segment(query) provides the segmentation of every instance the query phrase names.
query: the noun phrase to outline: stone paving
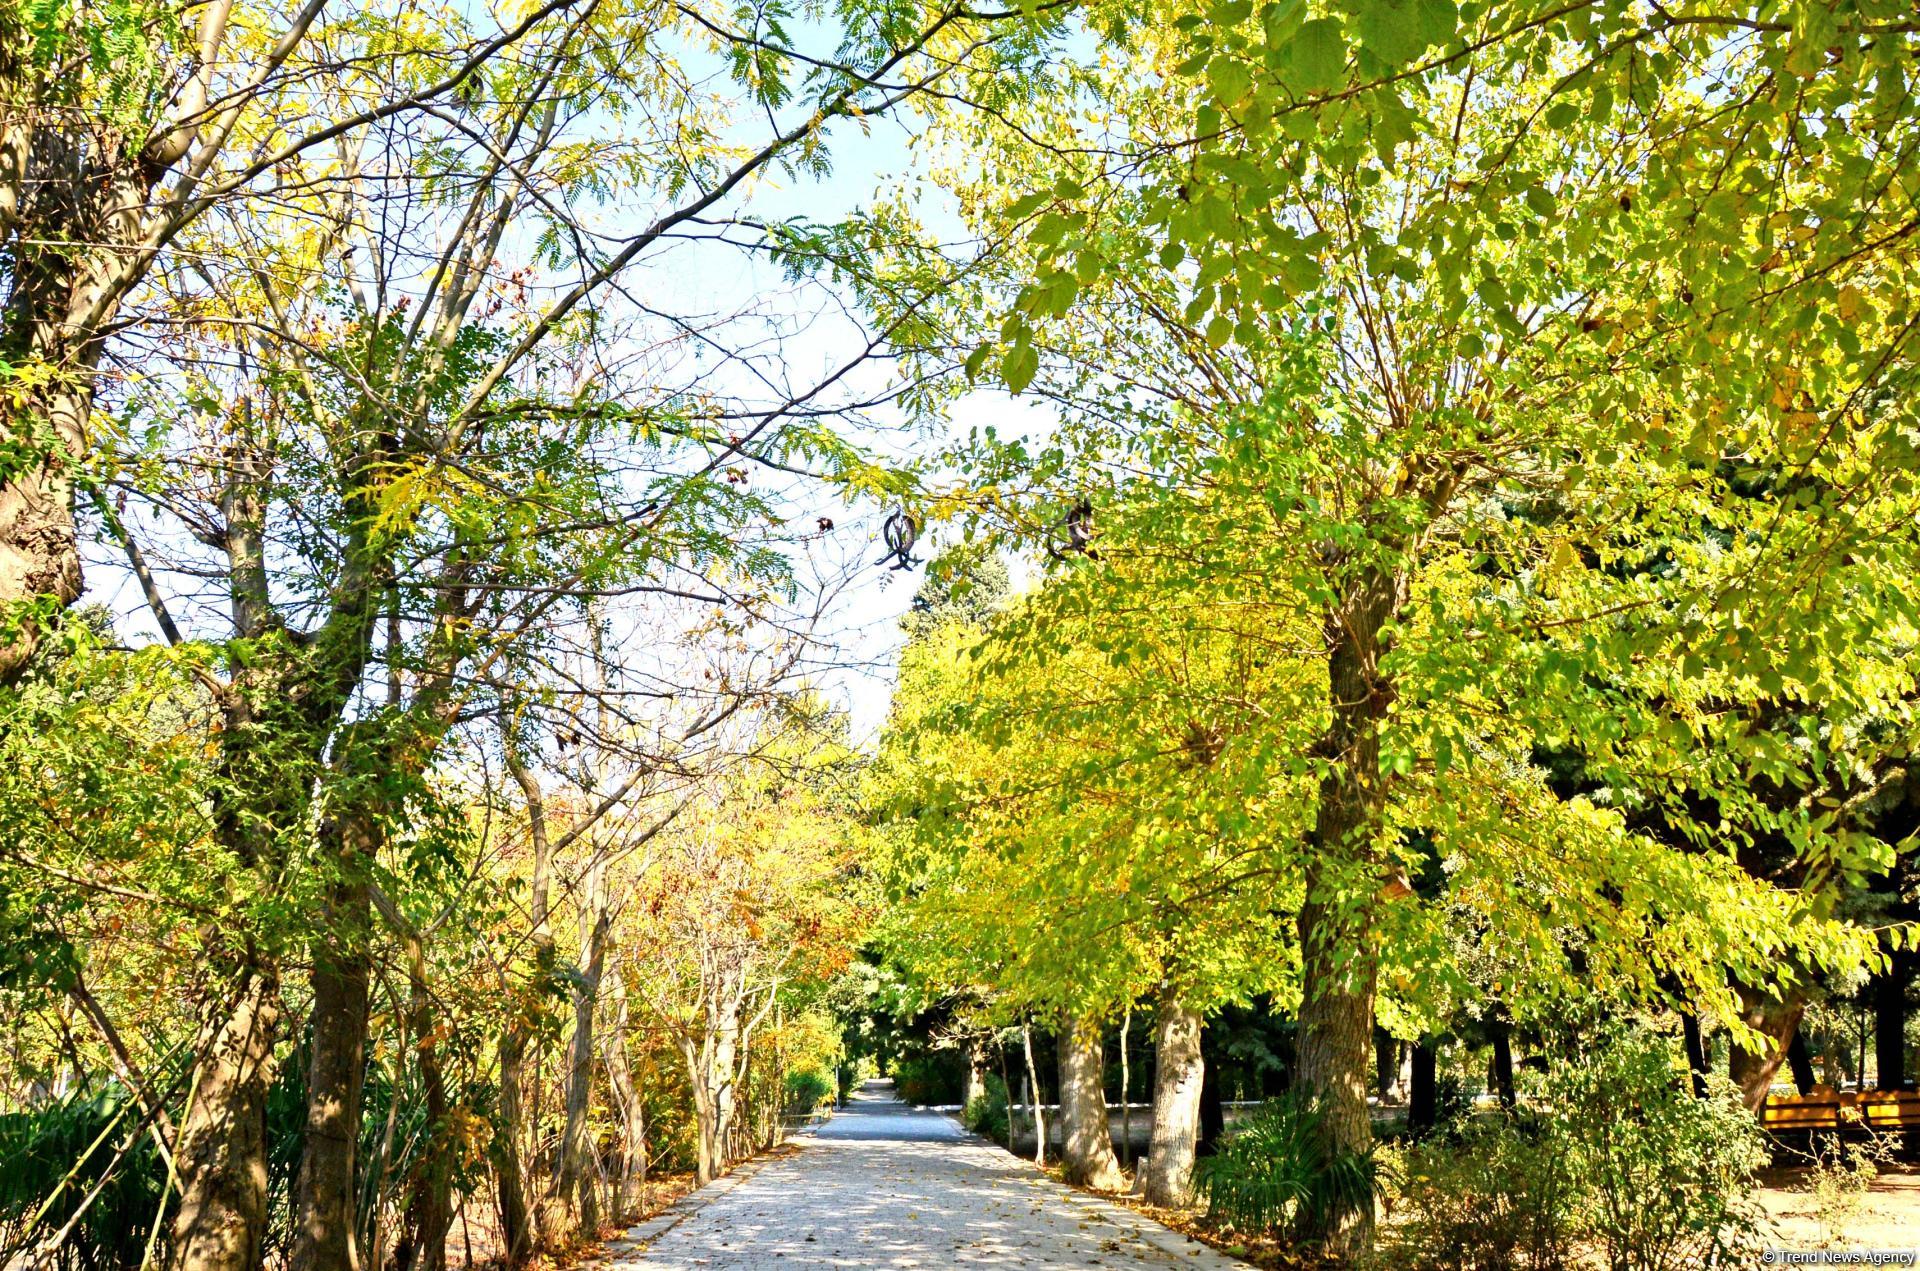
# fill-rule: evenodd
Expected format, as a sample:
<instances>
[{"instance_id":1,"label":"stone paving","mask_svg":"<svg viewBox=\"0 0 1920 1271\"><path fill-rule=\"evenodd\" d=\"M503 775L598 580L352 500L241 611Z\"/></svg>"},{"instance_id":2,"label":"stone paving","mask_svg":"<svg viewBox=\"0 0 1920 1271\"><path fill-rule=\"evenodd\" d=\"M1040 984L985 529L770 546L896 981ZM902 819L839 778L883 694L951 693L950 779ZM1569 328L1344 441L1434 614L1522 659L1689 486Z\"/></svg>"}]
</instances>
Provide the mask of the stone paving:
<instances>
[{"instance_id":1,"label":"stone paving","mask_svg":"<svg viewBox=\"0 0 1920 1271\"><path fill-rule=\"evenodd\" d=\"M967 1134L948 1116L915 1111L892 1099L889 1084L875 1082L828 1122L795 1140L801 1151L752 1165L681 1202L686 1207L634 1230L602 1266L662 1270L784 1271L788 1268L889 1268L1012 1267L1146 1271L1180 1267L1216 1271L1247 1266L1136 1214L1062 1186L997 1146Z\"/></svg>"}]
</instances>

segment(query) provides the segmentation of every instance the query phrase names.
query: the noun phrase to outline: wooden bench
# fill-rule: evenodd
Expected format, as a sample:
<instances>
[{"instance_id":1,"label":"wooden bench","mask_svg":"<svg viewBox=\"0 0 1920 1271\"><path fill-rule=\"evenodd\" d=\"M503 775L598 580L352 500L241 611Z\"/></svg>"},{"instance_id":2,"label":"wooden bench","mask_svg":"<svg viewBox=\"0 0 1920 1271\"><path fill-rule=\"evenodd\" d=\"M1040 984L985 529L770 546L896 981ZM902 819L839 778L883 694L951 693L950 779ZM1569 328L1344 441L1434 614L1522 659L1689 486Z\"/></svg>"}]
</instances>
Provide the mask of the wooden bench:
<instances>
[{"instance_id":1,"label":"wooden bench","mask_svg":"<svg viewBox=\"0 0 1920 1271\"><path fill-rule=\"evenodd\" d=\"M1766 1098L1761 1113L1763 1126L1770 1131L1840 1130L1854 1128L1878 1131L1920 1128L1920 1093L1905 1091L1836 1092L1828 1089L1817 1089L1808 1095L1783 1096L1771 1095Z\"/></svg>"}]
</instances>

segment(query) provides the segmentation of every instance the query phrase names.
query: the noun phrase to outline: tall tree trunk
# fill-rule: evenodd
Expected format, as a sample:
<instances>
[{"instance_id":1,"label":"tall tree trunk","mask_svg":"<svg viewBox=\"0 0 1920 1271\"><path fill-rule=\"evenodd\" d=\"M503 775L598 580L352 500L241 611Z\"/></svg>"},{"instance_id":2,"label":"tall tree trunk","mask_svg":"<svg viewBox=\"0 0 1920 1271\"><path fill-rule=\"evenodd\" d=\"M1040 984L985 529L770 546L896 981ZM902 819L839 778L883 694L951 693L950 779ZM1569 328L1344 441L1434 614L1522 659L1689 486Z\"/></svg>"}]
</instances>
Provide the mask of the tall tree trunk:
<instances>
[{"instance_id":1,"label":"tall tree trunk","mask_svg":"<svg viewBox=\"0 0 1920 1271\"><path fill-rule=\"evenodd\" d=\"M723 1129L713 1076L714 1062L712 1037L697 1042L691 1037L682 1037L679 1044L688 1067L695 1114L696 1164L695 1184L703 1188L716 1177L721 1166Z\"/></svg>"},{"instance_id":2,"label":"tall tree trunk","mask_svg":"<svg viewBox=\"0 0 1920 1271\"><path fill-rule=\"evenodd\" d=\"M1492 1035L1492 1052L1491 1073L1495 1090L1500 1106L1511 1111L1517 1104L1511 1043L1511 1024L1502 1005L1496 1004L1489 1017L1490 1031Z\"/></svg>"},{"instance_id":3,"label":"tall tree trunk","mask_svg":"<svg viewBox=\"0 0 1920 1271\"><path fill-rule=\"evenodd\" d=\"M581 907L581 941L579 971L574 991L574 1021L565 1094L565 1120L553 1190L563 1222L574 1230L593 1234L599 1223L598 1195L589 1155L588 1131L598 998L611 919L605 860L597 854L587 873Z\"/></svg>"},{"instance_id":4,"label":"tall tree trunk","mask_svg":"<svg viewBox=\"0 0 1920 1271\"><path fill-rule=\"evenodd\" d=\"M1035 1130L1036 1141L1034 1158L1037 1165L1045 1166L1048 1134L1044 1115L1041 1109L1042 1095L1033 1052L1030 1025L1022 1024L1022 1039L1028 1079L1032 1089L1029 1106Z\"/></svg>"},{"instance_id":5,"label":"tall tree trunk","mask_svg":"<svg viewBox=\"0 0 1920 1271\"><path fill-rule=\"evenodd\" d=\"M1683 1033L1683 1044L1691 1076L1693 1091L1696 1097L1704 1098L1707 1092L1707 1077L1711 1070L1711 1063L1704 1044L1698 1016L1690 1011L1681 1013Z\"/></svg>"},{"instance_id":6,"label":"tall tree trunk","mask_svg":"<svg viewBox=\"0 0 1920 1271\"><path fill-rule=\"evenodd\" d=\"M1156 1029L1153 1105L1149 1153L1141 1181L1141 1192L1150 1203L1170 1207L1184 1206L1190 1198L1200 1127L1201 1097L1206 1068L1201 1045L1203 1022L1200 1012L1169 995L1160 1004Z\"/></svg>"},{"instance_id":7,"label":"tall tree trunk","mask_svg":"<svg viewBox=\"0 0 1920 1271\"><path fill-rule=\"evenodd\" d=\"M1911 954L1889 950L1887 966L1871 978L1875 1036L1874 1048L1878 1088L1887 1090L1905 1088L1909 1081L1905 1035L1908 989L1913 977L1914 960Z\"/></svg>"},{"instance_id":8,"label":"tall tree trunk","mask_svg":"<svg viewBox=\"0 0 1920 1271\"><path fill-rule=\"evenodd\" d=\"M1071 1020L1059 1039L1059 1073L1063 1135L1063 1165L1068 1181L1099 1190L1119 1190L1125 1182L1113 1150L1108 1109L1104 1095L1104 1049L1101 1026L1095 1019Z\"/></svg>"},{"instance_id":9,"label":"tall tree trunk","mask_svg":"<svg viewBox=\"0 0 1920 1271\"><path fill-rule=\"evenodd\" d=\"M1431 1038L1423 1038L1412 1045L1409 1068L1408 1130L1417 1139L1432 1131L1437 1121L1437 1047Z\"/></svg>"},{"instance_id":10,"label":"tall tree trunk","mask_svg":"<svg viewBox=\"0 0 1920 1271\"><path fill-rule=\"evenodd\" d=\"M1378 967L1371 934L1382 881L1374 849L1386 798L1386 778L1381 769L1380 728L1394 693L1378 662L1386 646L1381 635L1399 608L1404 580L1375 566L1358 569L1325 622L1330 722L1320 746L1323 768L1298 925L1303 976L1298 1022L1298 1080L1320 1111L1329 1158L1370 1154L1374 1141L1366 1097ZM1372 1198L1336 1198L1324 1212L1304 1214L1301 1231L1335 1257L1359 1256L1371 1246L1373 1222Z\"/></svg>"},{"instance_id":11,"label":"tall tree trunk","mask_svg":"<svg viewBox=\"0 0 1920 1271\"><path fill-rule=\"evenodd\" d=\"M984 1100L987 1094L986 1079L987 1072L985 1043L983 1039L975 1037L966 1042L967 1070L963 1095L963 1107L971 1105L977 1100Z\"/></svg>"},{"instance_id":12,"label":"tall tree trunk","mask_svg":"<svg viewBox=\"0 0 1920 1271\"><path fill-rule=\"evenodd\" d=\"M56 373L68 377L36 392L0 396L0 445L23 445L28 458L0 465L0 622L0 686L13 681L23 671L38 643L43 622L25 611L37 597L58 610L72 604L82 592L82 575L73 510L72 464L84 454L85 426L91 407L97 349L73 365L57 366Z\"/></svg>"},{"instance_id":13,"label":"tall tree trunk","mask_svg":"<svg viewBox=\"0 0 1920 1271\"><path fill-rule=\"evenodd\" d=\"M1121 1126L1120 1133L1120 1153L1123 1167L1131 1168L1133 1161L1133 1151L1131 1141L1131 1071L1129 1049L1132 1008L1130 1004L1125 1010L1118 1040L1118 1054L1121 1072L1120 1099Z\"/></svg>"},{"instance_id":14,"label":"tall tree trunk","mask_svg":"<svg viewBox=\"0 0 1920 1271\"><path fill-rule=\"evenodd\" d=\"M501 1132L496 1141L496 1166L504 1248L508 1265L519 1266L534 1250L532 1211L521 1155L527 1134L524 1104L527 1052L555 970L555 953L549 913L551 850L544 814L544 797L537 778L521 759L511 727L507 725L504 749L507 767L522 791L526 803L532 860L529 891L531 940L533 955L532 975L503 1033L499 1049L500 1084L499 1105Z\"/></svg>"},{"instance_id":15,"label":"tall tree trunk","mask_svg":"<svg viewBox=\"0 0 1920 1271\"><path fill-rule=\"evenodd\" d=\"M1730 1045L1729 1076L1740 1091L1743 1103L1751 1110L1758 1111L1763 1104L1805 1009L1805 1001L1794 994L1783 1001L1742 988L1743 1021L1763 1035L1765 1048L1757 1052L1749 1052L1736 1041Z\"/></svg>"},{"instance_id":16,"label":"tall tree trunk","mask_svg":"<svg viewBox=\"0 0 1920 1271\"><path fill-rule=\"evenodd\" d=\"M1787 1059L1797 1093L1803 1095L1810 1094L1818 1081L1813 1067L1811 1051L1806 1040L1804 1028L1796 1028L1788 1048Z\"/></svg>"},{"instance_id":17,"label":"tall tree trunk","mask_svg":"<svg viewBox=\"0 0 1920 1271\"><path fill-rule=\"evenodd\" d=\"M612 972L612 990L615 1007L612 1034L605 1041L609 1085L620 1113L622 1128L621 1170L616 1202L619 1212L613 1216L619 1221L637 1214L644 1208L647 1161L646 1123L644 1102L633 1078L628 1046L629 1009L624 978L617 967Z\"/></svg>"},{"instance_id":18,"label":"tall tree trunk","mask_svg":"<svg viewBox=\"0 0 1920 1271\"><path fill-rule=\"evenodd\" d=\"M423 942L419 932L389 899L370 886L371 897L401 942L407 964L409 987L407 1034L420 1071L427 1119L427 1149L420 1153L407 1179L408 1197L404 1235L394 1251L398 1271L444 1271L447 1240L453 1217L451 1161L442 1146L448 1125L449 1103L438 1051L433 1003ZM368 1261L378 1271L380 1250L375 1246Z\"/></svg>"},{"instance_id":19,"label":"tall tree trunk","mask_svg":"<svg viewBox=\"0 0 1920 1271\"><path fill-rule=\"evenodd\" d=\"M1217 1054L1210 1060L1206 1058L1207 1043L1212 1031L1203 1023L1199 1042L1202 1054L1202 1073L1200 1097L1200 1127L1196 1150L1197 1155L1211 1154L1225 1132L1224 1100L1220 1080L1221 1068Z\"/></svg>"},{"instance_id":20,"label":"tall tree trunk","mask_svg":"<svg viewBox=\"0 0 1920 1271\"><path fill-rule=\"evenodd\" d=\"M173 1225L172 1271L256 1271L260 1264L266 1221L267 1183L266 1104L275 1073L274 1049L280 1021L279 982L265 967L255 965L240 968L228 997L213 1010L202 1028L192 1095L182 1120L175 1154L180 1176L180 1203Z\"/></svg>"},{"instance_id":21,"label":"tall tree trunk","mask_svg":"<svg viewBox=\"0 0 1920 1271\"><path fill-rule=\"evenodd\" d=\"M361 1124L371 965L367 870L379 829L360 809L350 809L323 828L323 842L340 873L332 885L322 929L314 941L305 1144L295 1205L296 1232L291 1261L292 1271L359 1271L363 1264L358 1238L356 1165Z\"/></svg>"},{"instance_id":22,"label":"tall tree trunk","mask_svg":"<svg viewBox=\"0 0 1920 1271\"><path fill-rule=\"evenodd\" d=\"M1384 1029L1376 1027L1374 1034L1375 1072L1375 1084L1377 1093L1382 1102L1392 1102L1397 1095L1400 1058L1400 1042Z\"/></svg>"}]
</instances>

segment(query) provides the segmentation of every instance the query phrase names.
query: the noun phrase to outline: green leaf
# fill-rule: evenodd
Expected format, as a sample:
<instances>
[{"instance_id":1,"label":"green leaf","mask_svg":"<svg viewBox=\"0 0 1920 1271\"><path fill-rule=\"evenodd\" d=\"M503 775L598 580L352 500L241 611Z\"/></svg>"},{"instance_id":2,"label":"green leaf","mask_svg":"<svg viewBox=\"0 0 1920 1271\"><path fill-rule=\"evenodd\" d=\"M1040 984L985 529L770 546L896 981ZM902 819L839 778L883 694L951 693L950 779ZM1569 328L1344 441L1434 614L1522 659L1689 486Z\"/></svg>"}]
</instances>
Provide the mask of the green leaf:
<instances>
[{"instance_id":1,"label":"green leaf","mask_svg":"<svg viewBox=\"0 0 1920 1271\"><path fill-rule=\"evenodd\" d=\"M1298 94L1310 94L1328 91L1344 82L1347 56L1346 45L1338 21L1328 18L1320 18L1304 23L1289 46L1289 63L1288 86Z\"/></svg>"},{"instance_id":2,"label":"green leaf","mask_svg":"<svg viewBox=\"0 0 1920 1271\"><path fill-rule=\"evenodd\" d=\"M1038 353L1030 344L1019 344L1010 349L1002 360L1001 377L1011 392L1017 395L1030 385L1038 369Z\"/></svg>"}]
</instances>

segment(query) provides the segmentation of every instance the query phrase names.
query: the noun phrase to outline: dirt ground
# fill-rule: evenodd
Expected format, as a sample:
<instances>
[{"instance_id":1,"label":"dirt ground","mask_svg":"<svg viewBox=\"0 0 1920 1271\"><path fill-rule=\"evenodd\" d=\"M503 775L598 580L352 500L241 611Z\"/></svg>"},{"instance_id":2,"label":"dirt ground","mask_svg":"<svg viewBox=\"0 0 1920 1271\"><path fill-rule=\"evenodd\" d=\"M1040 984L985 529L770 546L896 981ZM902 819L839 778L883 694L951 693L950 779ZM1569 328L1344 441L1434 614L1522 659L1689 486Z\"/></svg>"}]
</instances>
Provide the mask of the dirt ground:
<instances>
[{"instance_id":1,"label":"dirt ground","mask_svg":"<svg viewBox=\"0 0 1920 1271\"><path fill-rule=\"evenodd\" d=\"M1849 1215L1833 1215L1837 1229L1830 1231L1822 1220L1807 1172L1804 1168L1767 1170L1758 1198L1776 1228L1775 1247L1796 1250L1891 1250L1920 1248L1920 1167L1909 1165L1886 1165L1860 1200L1857 1211Z\"/></svg>"}]
</instances>

